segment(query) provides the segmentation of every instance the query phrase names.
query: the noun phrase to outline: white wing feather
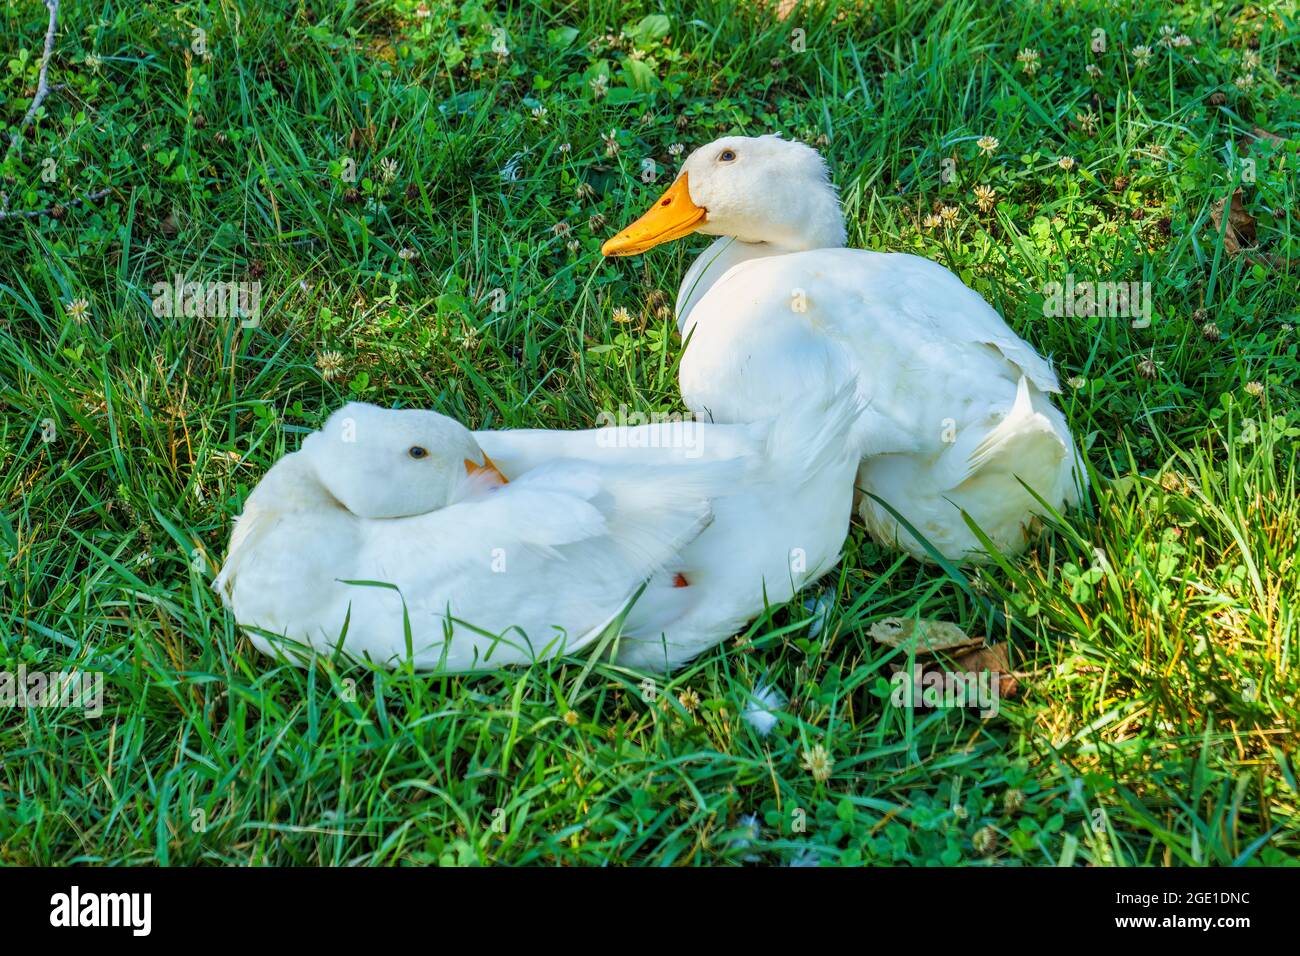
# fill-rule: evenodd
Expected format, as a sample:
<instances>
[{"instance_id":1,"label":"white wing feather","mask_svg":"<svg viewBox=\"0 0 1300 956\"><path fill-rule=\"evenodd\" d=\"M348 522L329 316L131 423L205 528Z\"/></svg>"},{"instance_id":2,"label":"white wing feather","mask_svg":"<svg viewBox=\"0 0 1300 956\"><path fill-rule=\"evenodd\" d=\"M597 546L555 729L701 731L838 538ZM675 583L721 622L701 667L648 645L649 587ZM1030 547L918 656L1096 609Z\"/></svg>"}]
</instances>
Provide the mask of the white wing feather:
<instances>
[{"instance_id":1,"label":"white wing feather","mask_svg":"<svg viewBox=\"0 0 1300 956\"><path fill-rule=\"evenodd\" d=\"M681 364L681 387L688 406L712 413L717 421L745 421L777 414L785 399L858 379L859 399L865 410L852 437L864 455L922 450L933 445L946 419L961 425L1011 405L1022 373L1043 392L1060 390L1049 363L1015 335L997 313L947 269L921 257L847 249L823 249L748 260L730 268L693 307L683 327L689 338Z\"/></svg>"}]
</instances>

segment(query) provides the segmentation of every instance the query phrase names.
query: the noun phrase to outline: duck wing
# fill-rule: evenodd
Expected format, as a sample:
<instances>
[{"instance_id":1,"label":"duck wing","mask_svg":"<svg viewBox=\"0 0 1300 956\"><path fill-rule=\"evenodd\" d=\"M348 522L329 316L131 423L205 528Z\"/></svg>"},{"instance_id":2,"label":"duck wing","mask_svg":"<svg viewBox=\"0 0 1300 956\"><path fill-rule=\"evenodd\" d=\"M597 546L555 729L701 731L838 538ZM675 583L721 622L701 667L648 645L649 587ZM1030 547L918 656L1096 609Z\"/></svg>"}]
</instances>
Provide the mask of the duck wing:
<instances>
[{"instance_id":1,"label":"duck wing","mask_svg":"<svg viewBox=\"0 0 1300 956\"><path fill-rule=\"evenodd\" d=\"M1011 407L1021 375L1043 391L1060 390L1050 364L1015 334L985 301L944 267L920 257L845 249L823 249L754 259L731 268L693 308L684 328L689 337L679 371L683 394L690 408L711 413L717 421L743 421L779 413L782 402L817 389L838 390L856 377L858 398L864 410L851 439L864 455L935 450L947 421L959 426Z\"/></svg>"},{"instance_id":2,"label":"duck wing","mask_svg":"<svg viewBox=\"0 0 1300 956\"><path fill-rule=\"evenodd\" d=\"M412 625L416 666L451 671L481 670L582 650L624 609L648 577L663 570L712 521L711 497L724 493L736 479L735 465L726 462L673 467L599 466L588 462L558 461L536 468L508 484L429 514L394 521L369 523L357 562L369 579L393 583L393 588L359 588L352 607L353 626L370 618L385 622L390 655L404 609ZM372 643L363 632L360 644Z\"/></svg>"}]
</instances>

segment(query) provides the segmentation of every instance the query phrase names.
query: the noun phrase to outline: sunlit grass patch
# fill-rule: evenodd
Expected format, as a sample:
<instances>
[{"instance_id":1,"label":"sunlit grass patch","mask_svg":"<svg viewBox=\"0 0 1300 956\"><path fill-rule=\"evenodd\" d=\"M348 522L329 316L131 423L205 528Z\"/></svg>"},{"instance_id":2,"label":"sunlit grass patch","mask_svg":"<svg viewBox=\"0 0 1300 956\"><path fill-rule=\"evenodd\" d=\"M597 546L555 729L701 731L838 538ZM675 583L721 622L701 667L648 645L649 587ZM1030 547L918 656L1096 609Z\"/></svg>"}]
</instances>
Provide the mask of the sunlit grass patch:
<instances>
[{"instance_id":1,"label":"sunlit grass patch","mask_svg":"<svg viewBox=\"0 0 1300 956\"><path fill-rule=\"evenodd\" d=\"M105 673L106 713L0 708L0 860L22 863L872 863L997 865L1283 863L1297 857L1298 349L1296 149L1300 139L1293 8L1086 2L991 11L966 3L802 5L781 18L759 3L507 8L441 2L137 4L116 12L66 0L44 109L0 163L7 210L42 214L0 221L0 670L82 668ZM682 153L725 133L773 131L812 141L829 157L855 246L924 255L952 268L1055 364L1066 390L1060 400L1094 473L1087 506L1054 522L1026 557L954 575L880 548L855 526L838 573L668 679L575 659L465 679L324 663L304 672L257 656L209 590L235 515L263 472L346 399L434 407L475 427L591 427L602 410L678 411L672 299L694 246L606 262L599 244L660 192ZM1021 689L987 721L966 709L906 710L889 703L892 666L907 663L869 634L884 616L936 617L1008 645ZM6 60L0 116L16 130L36 83L45 7L15 2L0 13ZM1070 280L1149 283L1152 318L1049 314L1050 284ZM159 314L155 284L260 282L260 316ZM1220 212L1238 187L1255 236L1232 247ZM780 691L766 737L745 716L763 687Z\"/></svg>"}]
</instances>

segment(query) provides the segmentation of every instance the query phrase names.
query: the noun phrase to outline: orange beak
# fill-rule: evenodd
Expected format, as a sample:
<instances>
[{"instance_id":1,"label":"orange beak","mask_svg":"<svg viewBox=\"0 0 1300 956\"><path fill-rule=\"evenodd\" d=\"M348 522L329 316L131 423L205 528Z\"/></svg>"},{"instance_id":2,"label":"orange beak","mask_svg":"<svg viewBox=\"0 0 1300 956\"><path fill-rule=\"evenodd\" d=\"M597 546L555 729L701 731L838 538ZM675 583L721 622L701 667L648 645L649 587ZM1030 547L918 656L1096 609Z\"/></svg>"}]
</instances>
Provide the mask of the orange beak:
<instances>
[{"instance_id":1,"label":"orange beak","mask_svg":"<svg viewBox=\"0 0 1300 956\"><path fill-rule=\"evenodd\" d=\"M697 205L692 201L688 187L688 175L684 172L643 216L604 243L601 251L604 256L626 256L642 253L655 246L693 233L707 221L707 210Z\"/></svg>"},{"instance_id":2,"label":"orange beak","mask_svg":"<svg viewBox=\"0 0 1300 956\"><path fill-rule=\"evenodd\" d=\"M509 482L489 457L484 453L482 465L468 459L464 459L464 464L467 474L473 477L482 476L491 484L503 485Z\"/></svg>"}]
</instances>

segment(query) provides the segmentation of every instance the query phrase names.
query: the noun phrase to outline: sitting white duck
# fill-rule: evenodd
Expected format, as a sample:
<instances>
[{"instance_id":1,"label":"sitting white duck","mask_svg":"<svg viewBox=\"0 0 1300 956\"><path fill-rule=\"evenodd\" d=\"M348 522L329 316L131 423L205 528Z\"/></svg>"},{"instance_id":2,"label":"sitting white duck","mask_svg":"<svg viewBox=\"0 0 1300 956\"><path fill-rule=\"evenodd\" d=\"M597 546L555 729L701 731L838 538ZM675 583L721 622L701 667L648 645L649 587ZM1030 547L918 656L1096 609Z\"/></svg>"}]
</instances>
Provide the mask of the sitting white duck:
<instances>
[{"instance_id":1,"label":"sitting white duck","mask_svg":"<svg viewBox=\"0 0 1300 956\"><path fill-rule=\"evenodd\" d=\"M775 414L792 397L837 390L856 377L862 412L849 440L862 461L857 477L860 516L875 538L925 559L933 556L874 496L888 503L947 559L985 560L984 546L961 516L966 512L1002 553L1018 553L1028 544L1033 515L1057 509L1077 503L1087 478L1064 417L1046 394L1060 391L1054 371L984 300L945 268L922 257L848 249L838 198L821 155L806 145L772 136L722 138L691 153L674 183L645 215L604 244L605 256L630 256L693 232L721 236L693 262L682 283L676 305L678 327L686 343L678 377L685 405L715 422L749 422Z\"/></svg>"},{"instance_id":2,"label":"sitting white duck","mask_svg":"<svg viewBox=\"0 0 1300 956\"><path fill-rule=\"evenodd\" d=\"M853 459L842 450L857 412L851 390L829 406L752 425L718 426L691 421L577 432L515 431L473 433L440 413L349 403L269 470L250 495L233 529L227 559L214 585L258 650L302 664L306 646L321 654L341 653L392 667L410 659L418 670L475 671L582 651L624 616L617 661L644 669L669 670L729 636L766 606L784 601L835 565L850 521Z\"/></svg>"}]
</instances>

